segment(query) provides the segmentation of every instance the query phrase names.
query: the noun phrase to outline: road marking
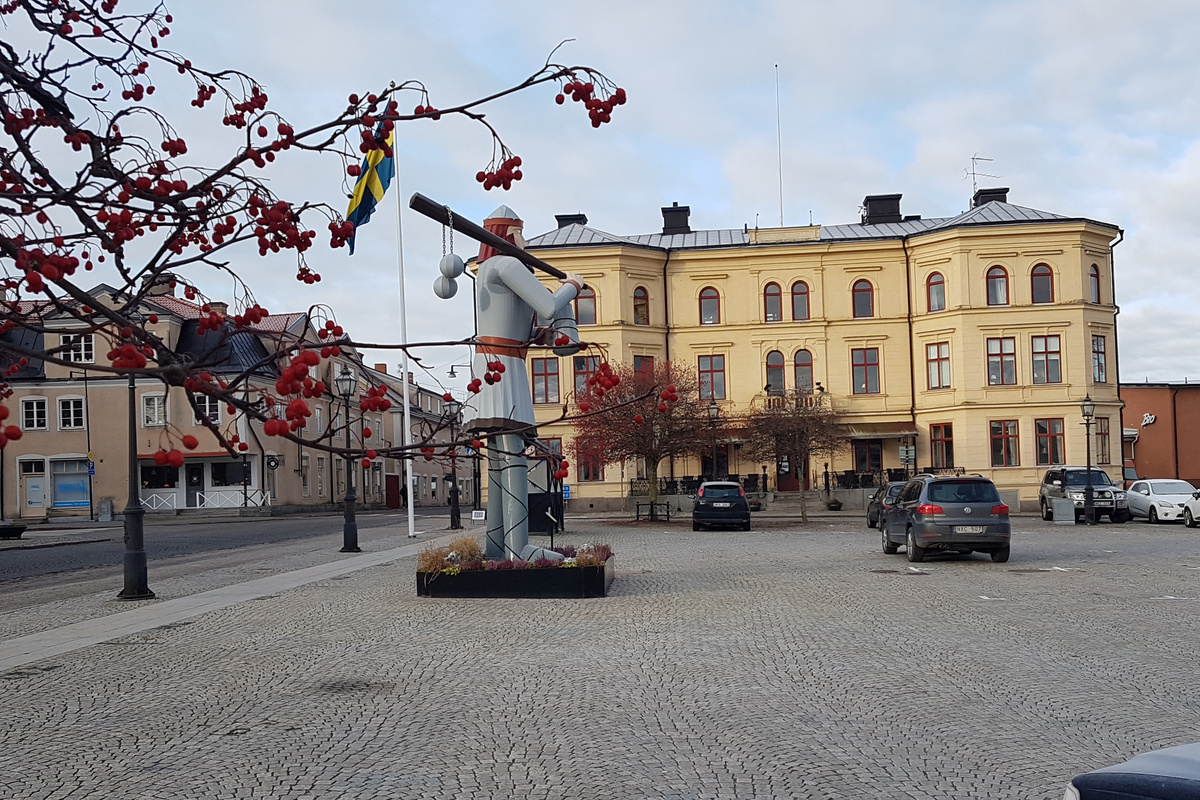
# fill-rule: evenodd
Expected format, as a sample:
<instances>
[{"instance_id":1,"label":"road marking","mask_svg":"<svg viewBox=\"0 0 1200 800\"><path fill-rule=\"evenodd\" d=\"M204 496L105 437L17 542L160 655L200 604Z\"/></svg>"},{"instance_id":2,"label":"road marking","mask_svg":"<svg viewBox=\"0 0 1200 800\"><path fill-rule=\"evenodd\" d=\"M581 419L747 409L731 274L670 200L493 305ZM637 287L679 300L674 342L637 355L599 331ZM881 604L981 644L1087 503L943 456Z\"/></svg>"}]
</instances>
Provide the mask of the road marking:
<instances>
[{"instance_id":1,"label":"road marking","mask_svg":"<svg viewBox=\"0 0 1200 800\"><path fill-rule=\"evenodd\" d=\"M1157 597L1151 597L1147 599L1154 600L1172 600L1191 601L1195 601L1200 600L1200 598L1181 597L1171 596L1161 596Z\"/></svg>"},{"instance_id":2,"label":"road marking","mask_svg":"<svg viewBox=\"0 0 1200 800\"><path fill-rule=\"evenodd\" d=\"M995 598L982 595L978 599L985 601L1004 601L1008 599L1000 597Z\"/></svg>"}]
</instances>

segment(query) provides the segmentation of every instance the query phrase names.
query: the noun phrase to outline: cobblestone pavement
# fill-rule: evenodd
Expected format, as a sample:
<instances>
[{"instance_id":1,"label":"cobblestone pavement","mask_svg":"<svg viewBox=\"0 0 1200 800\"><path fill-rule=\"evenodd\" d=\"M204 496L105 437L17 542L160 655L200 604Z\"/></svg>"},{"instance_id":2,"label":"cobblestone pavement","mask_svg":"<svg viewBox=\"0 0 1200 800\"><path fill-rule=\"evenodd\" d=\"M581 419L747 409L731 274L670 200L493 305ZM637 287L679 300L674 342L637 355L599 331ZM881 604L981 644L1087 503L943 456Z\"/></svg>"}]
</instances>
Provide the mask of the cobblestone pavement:
<instances>
[{"instance_id":1,"label":"cobblestone pavement","mask_svg":"<svg viewBox=\"0 0 1200 800\"><path fill-rule=\"evenodd\" d=\"M0 673L0 797L33 798L591 798L1059 798L1069 777L1146 750L1200 739L1196 665L1200 600L1200 535L1184 528L1141 524L1061 527L1021 518L1009 564L994 564L985 556L933 558L918 566L880 552L878 535L855 518L800 526L765 520L754 532L692 532L681 525L586 522L560 542L610 542L616 551L617 577L610 598L590 600L436 600L416 597L412 559L373 567ZM7 617L37 612L25 609L0 616L7 631L26 627Z\"/></svg>"}]
</instances>

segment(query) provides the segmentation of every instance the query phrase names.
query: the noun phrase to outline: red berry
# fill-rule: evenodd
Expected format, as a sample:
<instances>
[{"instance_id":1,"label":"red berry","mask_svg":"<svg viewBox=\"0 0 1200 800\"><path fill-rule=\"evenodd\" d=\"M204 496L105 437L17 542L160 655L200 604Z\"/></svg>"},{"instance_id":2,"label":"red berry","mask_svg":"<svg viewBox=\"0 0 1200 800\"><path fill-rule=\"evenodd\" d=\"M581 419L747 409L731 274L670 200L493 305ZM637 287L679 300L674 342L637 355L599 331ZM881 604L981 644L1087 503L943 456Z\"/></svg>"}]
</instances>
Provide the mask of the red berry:
<instances>
[{"instance_id":1,"label":"red berry","mask_svg":"<svg viewBox=\"0 0 1200 800\"><path fill-rule=\"evenodd\" d=\"M198 438L192 435L185 435L182 439L182 443L185 448L192 450L198 446Z\"/></svg>"},{"instance_id":2,"label":"red berry","mask_svg":"<svg viewBox=\"0 0 1200 800\"><path fill-rule=\"evenodd\" d=\"M633 420L635 423L640 425L644 422L644 418L642 414L638 414L634 416Z\"/></svg>"},{"instance_id":3,"label":"red berry","mask_svg":"<svg viewBox=\"0 0 1200 800\"><path fill-rule=\"evenodd\" d=\"M668 408L667 404L664 402L660 402L658 406L658 412L666 412Z\"/></svg>"}]
</instances>

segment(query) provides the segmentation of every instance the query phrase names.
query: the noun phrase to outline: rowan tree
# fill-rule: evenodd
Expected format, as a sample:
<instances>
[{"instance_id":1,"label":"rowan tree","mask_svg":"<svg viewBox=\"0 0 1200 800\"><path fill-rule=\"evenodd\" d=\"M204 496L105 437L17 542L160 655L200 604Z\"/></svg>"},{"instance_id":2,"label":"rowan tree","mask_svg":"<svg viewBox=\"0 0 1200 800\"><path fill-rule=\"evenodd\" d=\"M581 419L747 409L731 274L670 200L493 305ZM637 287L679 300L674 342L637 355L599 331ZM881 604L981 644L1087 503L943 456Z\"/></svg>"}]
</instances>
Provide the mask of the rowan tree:
<instances>
[{"instance_id":1,"label":"rowan tree","mask_svg":"<svg viewBox=\"0 0 1200 800\"><path fill-rule=\"evenodd\" d=\"M275 336L273 350L257 366L227 380L181 358L136 312L155 285L168 281L201 308L201 328L226 337L243 328L255 329L270 313L256 301L248 277L253 254L294 253L297 280L311 286L322 280L305 259L315 246L342 248L355 231L337 207L276 195L266 178L300 151L322 157L331 181L349 192L365 154L392 154L388 139L401 124L434 124L446 117L462 117L481 124L491 141L491 157L475 176L484 189L506 189L523 178L522 159L511 151L485 117L487 104L541 85L558 88L557 104L569 98L585 107L593 127L600 127L625 100L625 92L592 68L547 62L523 81L465 102L440 102L416 79L353 92L323 120L298 124L270 103L267 89L244 72L202 66L168 47L173 18L161 3L128 10L135 0L0 0L0 25L37 45L25 53L0 40L0 288L3 294L0 328L0 381L16 373L29 358L67 365L62 348L34 349L27 334L44 332L47 318L71 319L71 327L58 333L95 335L97 373L148 375L186 389L194 410L197 395L209 395L266 425L265 433L339 452L326 432L306 430L307 399L328 395L328 387L313 377L324 360L358 344L327 310L313 307L316 329ZM195 276L204 269L231 275L236 288L229 314L210 304L196 286ZM222 128L237 141L217 163L203 163L189 155L189 142L219 139ZM183 92L191 98L192 112L169 120L162 101ZM93 297L82 281L102 279L118 291L110 297ZM8 410L0 404L0 447L21 429L2 425ZM365 408L378 410L390 401L374 392L361 398ZM273 388L251 380L266 369L279 377ZM237 443L215 426L212 431L232 454ZM399 446L380 454L403 459L411 454ZM171 430L172 441L187 446L195 439ZM0 403L12 393L7 383L0 383Z\"/></svg>"}]
</instances>

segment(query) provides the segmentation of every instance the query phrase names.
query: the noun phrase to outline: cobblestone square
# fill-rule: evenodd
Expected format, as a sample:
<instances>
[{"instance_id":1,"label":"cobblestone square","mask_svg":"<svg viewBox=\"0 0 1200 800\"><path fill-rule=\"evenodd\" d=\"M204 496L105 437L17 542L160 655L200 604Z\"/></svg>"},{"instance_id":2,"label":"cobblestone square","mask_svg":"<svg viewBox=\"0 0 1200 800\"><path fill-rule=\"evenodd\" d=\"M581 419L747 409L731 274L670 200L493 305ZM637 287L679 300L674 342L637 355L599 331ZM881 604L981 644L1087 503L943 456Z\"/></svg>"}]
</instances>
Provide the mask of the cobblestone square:
<instances>
[{"instance_id":1,"label":"cobblestone square","mask_svg":"<svg viewBox=\"0 0 1200 800\"><path fill-rule=\"evenodd\" d=\"M1012 561L994 565L986 555L932 557L919 566L881 552L879 538L857 515L799 525L765 519L754 532L692 532L683 525L577 522L559 542L607 541L616 552L617 578L610 597L596 600L451 600L416 597L413 558L341 575L0 673L0 797L23 798L610 798L1059 798L1069 777L1143 751L1200 739L1196 623L1200 605L1200 536L1182 526L1114 525L1058 527L1027 517L1015 518ZM7 630L22 628L13 617L39 613L33 608L0 615Z\"/></svg>"}]
</instances>

